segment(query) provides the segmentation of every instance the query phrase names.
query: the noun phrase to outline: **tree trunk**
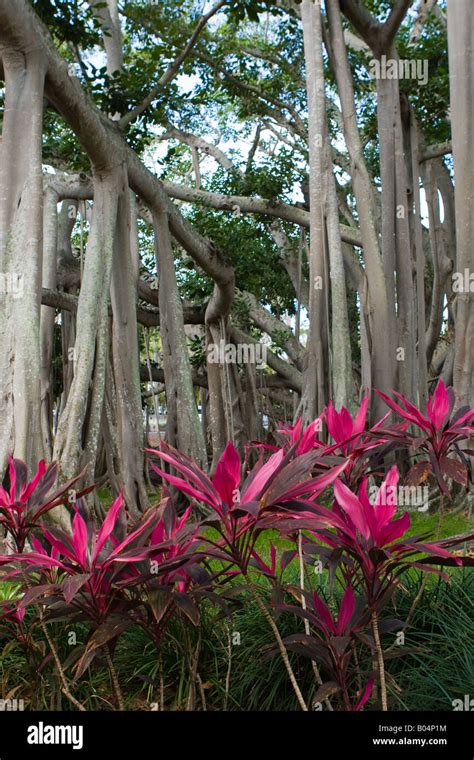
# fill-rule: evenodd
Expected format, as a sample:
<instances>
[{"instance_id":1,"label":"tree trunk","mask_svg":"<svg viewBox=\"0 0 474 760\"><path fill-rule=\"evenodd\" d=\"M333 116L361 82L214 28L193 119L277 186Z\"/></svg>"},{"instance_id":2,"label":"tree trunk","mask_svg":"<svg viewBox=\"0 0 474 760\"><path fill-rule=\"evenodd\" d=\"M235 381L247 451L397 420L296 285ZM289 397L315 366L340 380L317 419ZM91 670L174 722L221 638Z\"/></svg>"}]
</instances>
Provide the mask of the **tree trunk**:
<instances>
[{"instance_id":1,"label":"tree trunk","mask_svg":"<svg viewBox=\"0 0 474 760\"><path fill-rule=\"evenodd\" d=\"M153 212L155 241L159 282L160 333L161 332L167 403L167 412L176 419L176 436L172 434L170 443L176 446L184 453L204 467L207 463L206 448L197 408L188 353L181 301L177 285L172 247L167 213Z\"/></svg>"},{"instance_id":2,"label":"tree trunk","mask_svg":"<svg viewBox=\"0 0 474 760\"><path fill-rule=\"evenodd\" d=\"M118 200L116 191L120 178L120 170L116 167L107 171L97 172L94 177L94 207L85 260L82 285L78 301L77 322L80 328L77 333L74 349L75 369L74 376L66 406L60 419L55 444L55 458L59 459L63 478L73 477L77 473L85 443L84 425L90 384L94 376L95 406L97 414L104 391L106 362L104 354L107 350L108 310L108 296L110 287ZM91 449L97 446L100 428L100 417L94 421L94 428L89 430L89 462Z\"/></svg>"},{"instance_id":3,"label":"tree trunk","mask_svg":"<svg viewBox=\"0 0 474 760\"><path fill-rule=\"evenodd\" d=\"M112 328L112 355L117 404L116 412L117 422L120 477L128 507L134 512L144 511L147 506L147 497L144 479L143 442L143 415L141 402L138 335L136 312L138 272L132 259L130 222L131 212L126 170L123 168L121 185L118 189L118 208L111 285L111 301L113 317Z\"/></svg>"},{"instance_id":4,"label":"tree trunk","mask_svg":"<svg viewBox=\"0 0 474 760\"><path fill-rule=\"evenodd\" d=\"M6 92L1 147L0 182L0 272L2 279L0 294L0 471L3 472L9 452L26 461L33 468L44 454L41 418L40 301L41 297L43 188L41 155L42 147L43 96L45 65L39 48L32 48L23 53L1 45L0 52L4 74Z\"/></svg>"},{"instance_id":5,"label":"tree trunk","mask_svg":"<svg viewBox=\"0 0 474 760\"><path fill-rule=\"evenodd\" d=\"M325 326L325 300L328 283L325 276L324 252L325 248L325 208L324 199L325 187L324 142L327 138L325 127L325 107L324 74L322 58L322 35L320 13L320 8L310 0L303 0L301 7L301 17L303 29L308 107L309 141L310 252L309 256L310 274L309 305L309 316L310 324L307 351L307 365L304 376L304 386L302 398L303 419L307 423L316 418L328 400L328 391L325 373L328 361L324 351L323 337Z\"/></svg>"},{"instance_id":6,"label":"tree trunk","mask_svg":"<svg viewBox=\"0 0 474 760\"><path fill-rule=\"evenodd\" d=\"M474 216L472 211L474 203L474 168L472 158L474 139L474 19L471 0L448 0L448 38L452 135L454 162L456 233L457 253L456 270L463 275L466 271L472 274L474 267ZM457 294L454 369L454 385L459 405L468 404L474 406L474 293L468 288Z\"/></svg>"},{"instance_id":7,"label":"tree trunk","mask_svg":"<svg viewBox=\"0 0 474 760\"><path fill-rule=\"evenodd\" d=\"M376 212L374 204L370 178L364 158L362 145L356 119L355 100L352 80L343 33L341 17L338 0L328 5L333 55L332 60L335 70L341 104L345 140L351 161L351 174L359 218L367 283L366 301L368 318L364 324L364 345L370 344L371 367L369 371L363 368L362 374L365 379L370 378L374 387L387 391L394 386L395 372L395 338L394 331L395 313L390 284L393 276L388 280L382 264L376 225ZM384 405L375 393L372 398L372 412L376 419L384 413ZM365 362L369 357L369 352L365 349L361 355ZM361 323L363 318L361 311Z\"/></svg>"},{"instance_id":8,"label":"tree trunk","mask_svg":"<svg viewBox=\"0 0 474 760\"><path fill-rule=\"evenodd\" d=\"M41 306L40 323L41 357L41 418L44 450L49 460L52 455L52 419L53 409L52 386L52 377L55 309L47 306ZM42 286L51 289L56 289L57 273L58 223L57 206L58 200L57 193L47 186L44 193Z\"/></svg>"}]
</instances>

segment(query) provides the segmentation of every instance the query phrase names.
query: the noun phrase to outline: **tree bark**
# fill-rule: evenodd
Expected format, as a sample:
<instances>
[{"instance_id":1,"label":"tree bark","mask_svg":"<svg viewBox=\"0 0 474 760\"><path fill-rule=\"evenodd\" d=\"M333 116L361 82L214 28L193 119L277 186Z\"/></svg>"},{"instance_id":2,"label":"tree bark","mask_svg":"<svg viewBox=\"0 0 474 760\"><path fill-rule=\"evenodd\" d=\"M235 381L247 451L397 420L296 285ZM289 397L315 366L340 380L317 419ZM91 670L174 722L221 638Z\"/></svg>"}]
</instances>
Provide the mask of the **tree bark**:
<instances>
[{"instance_id":1,"label":"tree bark","mask_svg":"<svg viewBox=\"0 0 474 760\"><path fill-rule=\"evenodd\" d=\"M167 404L167 411L170 421L176 420L176 431L168 430L169 442L203 466L207 465L206 446L197 409L192 378L191 366L189 360L182 308L176 278L168 215L154 211L155 240L159 286L160 320Z\"/></svg>"},{"instance_id":2,"label":"tree bark","mask_svg":"<svg viewBox=\"0 0 474 760\"><path fill-rule=\"evenodd\" d=\"M325 300L328 283L325 273L324 251L326 242L324 197L325 189L324 142L327 138L325 126L325 107L324 74L322 56L322 32L319 6L308 0L303 0L301 10L306 68L306 81L308 105L309 143L310 247L309 259L310 271L309 314L310 324L307 351L307 364L305 372L303 393L301 401L304 421L307 423L316 418L328 400L328 390L325 373L328 357L324 350L323 335L325 328Z\"/></svg>"},{"instance_id":3,"label":"tree bark","mask_svg":"<svg viewBox=\"0 0 474 760\"><path fill-rule=\"evenodd\" d=\"M464 274L466 270L472 274L474 267L474 216L472 212L474 201L474 168L472 160L472 150L474 143L474 18L469 0L448 0L448 38L452 135L454 162L456 233L457 256L456 267L457 271ZM454 385L459 405L468 404L474 406L474 293L467 289L457 293L454 368Z\"/></svg>"},{"instance_id":4,"label":"tree bark","mask_svg":"<svg viewBox=\"0 0 474 760\"><path fill-rule=\"evenodd\" d=\"M136 309L138 272L132 259L131 244L131 210L126 170L124 166L121 179L121 185L117 188L118 198L118 209L114 243L114 254L111 283L112 327L112 355L117 404L116 408L120 478L124 491L126 502L130 510L137 513L145 510L148 503L144 479L143 447L144 443L140 381L137 313Z\"/></svg>"},{"instance_id":5,"label":"tree bark","mask_svg":"<svg viewBox=\"0 0 474 760\"><path fill-rule=\"evenodd\" d=\"M41 395L40 312L42 261L42 220L43 208L42 153L43 93L46 67L42 51L35 46L22 52L8 45L0 32L0 57L2 61L6 92L1 146L0 179L0 271L6 292L0 292L0 472L4 470L8 453L25 460L30 467L35 467L45 453L41 422Z\"/></svg>"},{"instance_id":6,"label":"tree bark","mask_svg":"<svg viewBox=\"0 0 474 760\"><path fill-rule=\"evenodd\" d=\"M86 442L84 428L90 384L94 376L95 407L94 428L89 430L88 438L89 462L91 449L97 449L100 427L100 416L98 411L104 391L107 343L108 317L108 303L114 248L114 239L118 202L116 189L120 180L120 167L116 166L106 171L96 172L94 178L94 208L87 246L82 285L78 301L77 322L79 327L74 348L75 372L66 406L60 418L54 449L55 456L60 462L62 477L66 479L77 474Z\"/></svg>"},{"instance_id":7,"label":"tree bark","mask_svg":"<svg viewBox=\"0 0 474 760\"><path fill-rule=\"evenodd\" d=\"M390 297L390 285L383 268L376 226L376 211L374 205L370 178L364 158L362 144L356 120L355 101L353 85L342 28L342 23L338 0L328 5L328 14L333 52L332 61L335 71L341 104L345 140L351 161L350 169L356 201L362 239L367 288L364 292L367 318L361 331L365 341L365 347L370 342L370 351L364 350L361 355L365 363L370 355L371 365L369 369L363 368L362 373L365 379L370 378L375 388L388 390L394 386L395 370L394 302ZM375 418L380 417L385 409L377 394L372 395L372 413ZM361 324L364 317L361 309Z\"/></svg>"}]
</instances>

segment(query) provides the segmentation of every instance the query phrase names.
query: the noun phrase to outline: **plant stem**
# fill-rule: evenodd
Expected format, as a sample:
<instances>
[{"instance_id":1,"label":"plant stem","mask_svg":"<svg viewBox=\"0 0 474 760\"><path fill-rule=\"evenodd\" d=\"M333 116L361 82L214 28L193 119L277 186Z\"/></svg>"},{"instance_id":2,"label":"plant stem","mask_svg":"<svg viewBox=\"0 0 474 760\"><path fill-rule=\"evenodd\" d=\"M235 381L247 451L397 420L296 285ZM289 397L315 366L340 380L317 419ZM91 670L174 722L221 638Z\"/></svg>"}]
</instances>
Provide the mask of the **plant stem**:
<instances>
[{"instance_id":1,"label":"plant stem","mask_svg":"<svg viewBox=\"0 0 474 760\"><path fill-rule=\"evenodd\" d=\"M104 649L105 654L111 678L112 683L116 697L118 705L118 709L122 711L126 710L123 697L119 683L116 671L110 652L109 647L106 645Z\"/></svg>"},{"instance_id":2,"label":"plant stem","mask_svg":"<svg viewBox=\"0 0 474 760\"><path fill-rule=\"evenodd\" d=\"M232 641L230 631L228 626L227 628L228 646L227 650L228 658L228 663L225 682L225 688L224 703L223 708L225 712L227 710L228 702L230 687L230 682L232 666Z\"/></svg>"},{"instance_id":3,"label":"plant stem","mask_svg":"<svg viewBox=\"0 0 474 760\"><path fill-rule=\"evenodd\" d=\"M85 707L71 694L57 651L44 622L42 616L42 612L40 609L40 624L49 646L55 662L58 673L62 686L62 691L69 700L81 711L85 711Z\"/></svg>"},{"instance_id":4,"label":"plant stem","mask_svg":"<svg viewBox=\"0 0 474 760\"><path fill-rule=\"evenodd\" d=\"M50 636L44 621L43 610L39 601L36 605L38 612L40 626L44 634L53 657L62 686L62 692L77 709L81 711L86 711L84 706L73 696L69 689L69 687L57 650ZM25 571L23 569L22 576L27 588L31 588L31 585Z\"/></svg>"},{"instance_id":5,"label":"plant stem","mask_svg":"<svg viewBox=\"0 0 474 760\"><path fill-rule=\"evenodd\" d=\"M441 536L443 520L444 518L444 494L440 492L440 500L438 512L438 523L436 533L436 539L439 540Z\"/></svg>"},{"instance_id":6,"label":"plant stem","mask_svg":"<svg viewBox=\"0 0 474 760\"><path fill-rule=\"evenodd\" d=\"M273 632L284 664L285 666L296 696L298 703L303 711L309 711L302 694L293 671L291 664L289 660L287 651L278 629L277 625L260 598L252 583L247 576L246 577L251 593L261 612L265 617Z\"/></svg>"},{"instance_id":7,"label":"plant stem","mask_svg":"<svg viewBox=\"0 0 474 760\"><path fill-rule=\"evenodd\" d=\"M189 659L190 667L189 666L190 674L190 678L186 710L191 711L195 710L196 694L197 672L201 642L201 632L199 631L198 639L194 654L191 651L191 643L188 635L186 632L186 642L188 650L191 654Z\"/></svg>"},{"instance_id":8,"label":"plant stem","mask_svg":"<svg viewBox=\"0 0 474 760\"><path fill-rule=\"evenodd\" d=\"M197 671L196 675L196 679L198 683L199 688L202 707L203 711L207 711L207 706L204 688L200 674Z\"/></svg>"},{"instance_id":9,"label":"plant stem","mask_svg":"<svg viewBox=\"0 0 474 760\"><path fill-rule=\"evenodd\" d=\"M300 588L304 593L305 587L305 579L302 546L302 532L299 530L298 537L298 549L300 573ZM319 670L317 663L313 660L311 660L313 672L318 685L321 686L323 682ZM310 637L310 627L309 622L305 617L304 622L305 634ZM306 600L303 593L301 596L301 605L303 610L306 610ZM326 706L329 711L334 711L328 698L325 701Z\"/></svg>"},{"instance_id":10,"label":"plant stem","mask_svg":"<svg viewBox=\"0 0 474 760\"><path fill-rule=\"evenodd\" d=\"M372 622L372 628L376 650L380 683L382 711L388 711L387 700L387 696L384 661L383 656L383 652L380 640L378 621L377 613L374 611L371 618Z\"/></svg>"},{"instance_id":11,"label":"plant stem","mask_svg":"<svg viewBox=\"0 0 474 760\"><path fill-rule=\"evenodd\" d=\"M418 591L416 596L410 609L405 623L405 628L410 624L419 602L422 596L426 586L428 580L428 576L424 575Z\"/></svg>"}]
</instances>

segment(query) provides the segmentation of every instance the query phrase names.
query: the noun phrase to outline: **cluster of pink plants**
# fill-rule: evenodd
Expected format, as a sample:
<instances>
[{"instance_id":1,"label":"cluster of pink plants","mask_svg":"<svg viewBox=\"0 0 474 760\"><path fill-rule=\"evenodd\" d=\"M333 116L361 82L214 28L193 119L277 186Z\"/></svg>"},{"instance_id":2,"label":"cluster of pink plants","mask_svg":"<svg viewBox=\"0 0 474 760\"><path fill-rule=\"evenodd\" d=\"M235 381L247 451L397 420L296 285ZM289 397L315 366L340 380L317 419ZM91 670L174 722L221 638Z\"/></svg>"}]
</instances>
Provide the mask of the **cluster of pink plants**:
<instances>
[{"instance_id":1,"label":"cluster of pink plants","mask_svg":"<svg viewBox=\"0 0 474 760\"><path fill-rule=\"evenodd\" d=\"M11 543L11 553L0 556L3 578L18 583L17 598L2 603L2 625L10 627L27 646L29 639L26 612L42 608L42 621L62 619L87 623L89 636L69 663L78 679L104 648L110 657L121 634L133 624L142 627L159 650L172 616L181 615L198 626L202 603L220 604L229 615L228 590L238 580L260 605L268 584L279 589L279 602L264 607L302 709L307 705L296 683L287 651L311 659L321 675L316 699L325 700L330 693L334 709L360 710L368 703L388 709L382 636L406 625L384 615L403 574L412 567L448 578L439 566L472 565L472 559L453 555L448 549L473 537L468 535L432 540L426 535L410 535L410 514L398 514L392 495L401 477L395 464L386 465L404 447L414 459L406 477L413 483L432 476L432 485L447 494L453 481L465 488L469 479L469 451L463 443L474 433L474 410L462 409L453 414L454 396L440 381L423 414L398 393L395 400L381 394L398 419L389 422L390 413L367 430L368 397L364 398L354 418L344 407L338 412L331 402L321 416L305 428L300 421L279 431L281 446L259 446L256 463L249 469L229 441L211 478L192 460L163 441L157 450L148 450L153 467L164 483L161 502L131 525L121 494L112 504L102 524L98 527L82 493L71 507L71 530L58 529L53 520L41 521L57 505L66 503L70 482L53 491L58 468L41 463L30 482L25 464L10 458L7 489L0 488L0 520ZM297 560L311 567L317 560L328 576L327 593L284 582L285 569ZM269 531L294 543L279 559L274 542L267 561L256 544L262 532ZM277 622L280 614L294 615L295 633L283 639L279 636ZM174 498L178 492L190 503L181 515L177 515ZM379 486L374 504L368 497L369 478ZM323 424L329 433L323 441Z\"/></svg>"}]
</instances>

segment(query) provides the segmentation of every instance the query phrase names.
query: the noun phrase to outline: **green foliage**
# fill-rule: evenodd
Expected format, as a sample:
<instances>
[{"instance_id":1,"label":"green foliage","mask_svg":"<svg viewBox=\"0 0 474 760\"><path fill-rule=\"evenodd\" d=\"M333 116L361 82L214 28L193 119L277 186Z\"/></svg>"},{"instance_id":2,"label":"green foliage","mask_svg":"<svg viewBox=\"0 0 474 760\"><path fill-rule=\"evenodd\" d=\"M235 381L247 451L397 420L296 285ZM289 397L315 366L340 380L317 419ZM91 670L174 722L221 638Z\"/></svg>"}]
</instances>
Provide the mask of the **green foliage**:
<instances>
[{"instance_id":1,"label":"green foliage","mask_svg":"<svg viewBox=\"0 0 474 760\"><path fill-rule=\"evenodd\" d=\"M94 15L90 4L81 0L32 0L33 7L54 38L61 43L66 41L74 46L89 47L99 44L101 36L99 24Z\"/></svg>"},{"instance_id":2,"label":"green foliage","mask_svg":"<svg viewBox=\"0 0 474 760\"><path fill-rule=\"evenodd\" d=\"M407 647L419 647L423 650L395 661L390 671L401 691L394 691L395 709L410 710L453 710L453 699L463 699L465 694L471 693L474 680L474 657L471 634L474 611L474 579L472 574L461 571L454 572L450 585L443 583L440 579L431 581L425 591L421 602L416 609L410 628L406 634L405 643ZM406 578L406 592L396 597L396 613L402 617L407 614L420 587L421 578Z\"/></svg>"},{"instance_id":3,"label":"green foliage","mask_svg":"<svg viewBox=\"0 0 474 760\"><path fill-rule=\"evenodd\" d=\"M405 640L405 647L421 647L423 651L387 661L388 672L400 689L390 689L393 710L452 710L452 700L471 692L474 678L474 659L470 637L474 594L473 575L458 569L453 573L450 585L432 578L417 608ZM231 621L217 618L210 606L203 610L200 628L200 651L198 671L204 690L207 709L223 710L228 666L229 638L241 643L231 645L232 658L227 707L231 710L295 710L297 705L280 658L271 654L275 648L268 625L255 605L243 604L235 610ZM127 709L149 709L159 701L161 676L164 684L165 709L185 709L191 678L187 658L197 643L197 631L191 625L175 620L170 627L170 635L164 642L160 657L143 632L136 627L124 633L115 654L115 663L125 696ZM30 674L19 644L1 639L0 678L5 693L15 685L22 685L15 696L25 699L27 708L50 709L53 698L54 708L71 709L70 704L50 689L55 680L51 661L42 668L34 692ZM89 709L112 709L110 678L103 658L98 658L96 666L75 685L75 695ZM405 618L420 588L420 574L409 574L403 578L403 586L394 598L392 609L394 616ZM80 644L84 639L87 629L79 624L66 628L56 623L54 634L62 661L66 661L73 647L68 644L67 631L74 631ZM314 692L313 676L307 660L290 655L306 696ZM283 635L293 633L295 624L290 616L281 616L277 622ZM38 657L46 648L42 633L37 631ZM195 709L203 709L198 690ZM395 634L387 634L386 645L393 643ZM3 599L5 594L1 585L0 592Z\"/></svg>"}]
</instances>

